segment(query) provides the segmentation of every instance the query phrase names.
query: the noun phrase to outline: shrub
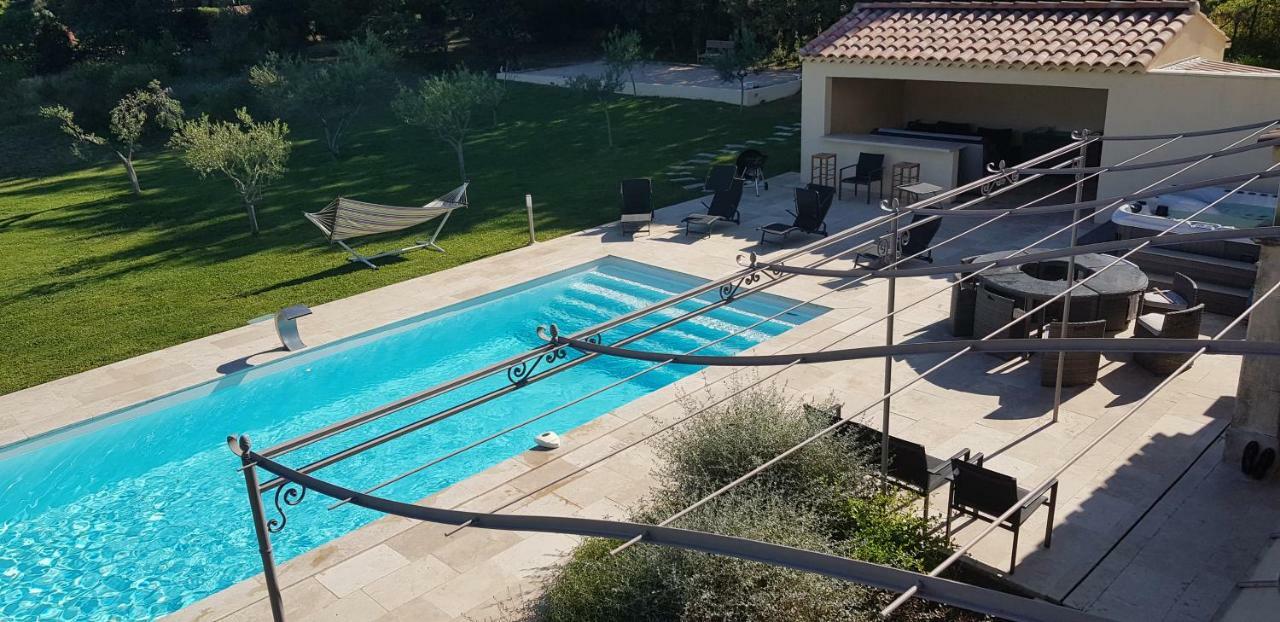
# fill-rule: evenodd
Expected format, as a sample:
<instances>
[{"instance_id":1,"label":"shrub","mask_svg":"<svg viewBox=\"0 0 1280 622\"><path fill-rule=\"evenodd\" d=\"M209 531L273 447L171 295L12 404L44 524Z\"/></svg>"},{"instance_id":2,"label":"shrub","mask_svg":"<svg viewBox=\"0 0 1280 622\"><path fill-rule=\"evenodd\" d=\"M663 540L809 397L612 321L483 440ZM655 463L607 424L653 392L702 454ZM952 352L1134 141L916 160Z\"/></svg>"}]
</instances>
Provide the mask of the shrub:
<instances>
[{"instance_id":1,"label":"shrub","mask_svg":"<svg viewBox=\"0 0 1280 622\"><path fill-rule=\"evenodd\" d=\"M550 622L671 620L688 621L742 621L871 620L896 595L847 582L765 564L640 543L615 556L608 554L617 541L587 539L569 561L545 575L543 594L524 610L529 619ZM948 553L947 542L935 536L922 536L925 526L905 497L878 494L879 485L866 465L867 451L850 437L822 437L743 485L679 519L673 526L752 539L920 571L931 567ZM632 516L637 521L655 524L828 426L825 414L809 414L777 385L746 389L731 385L730 392L742 392L678 427L659 451L666 462L656 474L657 490ZM981 620L984 616L915 599L900 609L895 619L944 621ZM712 398L686 401L686 409L704 409Z\"/></svg>"},{"instance_id":2,"label":"shrub","mask_svg":"<svg viewBox=\"0 0 1280 622\"><path fill-rule=\"evenodd\" d=\"M913 512L901 510L910 505L914 499L904 493L892 493L863 498L857 497L846 499L844 511L835 521L835 537L842 541L841 547L850 557L878 564L920 572L928 572L950 553L947 541L938 535L925 535L933 525Z\"/></svg>"},{"instance_id":3,"label":"shrub","mask_svg":"<svg viewBox=\"0 0 1280 622\"><path fill-rule=\"evenodd\" d=\"M658 546L639 545L615 557L607 554L617 541L593 539L582 544L569 563L554 572L543 595L530 609L531 618L553 622L653 620L792 622L793 621L860 620L859 605L867 600L867 590L855 584L761 563ZM700 512L681 524L685 527L760 540L811 550L834 552L812 517L787 503L764 496L738 496L718 503L714 512Z\"/></svg>"},{"instance_id":4,"label":"shrub","mask_svg":"<svg viewBox=\"0 0 1280 622\"><path fill-rule=\"evenodd\" d=\"M678 499L699 498L721 487L823 429L827 424L826 420L807 417L801 404L775 385L750 388L675 429L659 451L664 463L656 474L661 495ZM815 509L827 516L839 516L848 497L872 494L874 487L865 460L865 450L840 437L828 434L768 469L745 485ZM684 405L689 412L704 408L711 398L702 401L689 399ZM818 409L829 409L831 404L818 404Z\"/></svg>"}]
</instances>

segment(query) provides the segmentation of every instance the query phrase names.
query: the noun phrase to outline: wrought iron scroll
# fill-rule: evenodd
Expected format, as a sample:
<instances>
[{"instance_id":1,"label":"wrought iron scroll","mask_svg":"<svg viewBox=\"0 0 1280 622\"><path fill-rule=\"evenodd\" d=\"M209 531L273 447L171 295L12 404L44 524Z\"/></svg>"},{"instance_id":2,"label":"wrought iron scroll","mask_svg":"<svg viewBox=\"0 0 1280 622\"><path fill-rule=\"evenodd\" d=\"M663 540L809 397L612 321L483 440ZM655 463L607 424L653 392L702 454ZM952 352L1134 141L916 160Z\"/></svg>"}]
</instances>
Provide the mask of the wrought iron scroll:
<instances>
[{"instance_id":1,"label":"wrought iron scroll","mask_svg":"<svg viewBox=\"0 0 1280 622\"><path fill-rule=\"evenodd\" d=\"M988 163L987 168L988 173L995 175L999 175L980 187L981 194L985 197L989 196L996 190L1007 185L1011 185L1019 180L1019 171L1016 169L1008 169L1006 161L1002 160L997 163Z\"/></svg>"},{"instance_id":2,"label":"wrought iron scroll","mask_svg":"<svg viewBox=\"0 0 1280 622\"><path fill-rule=\"evenodd\" d=\"M561 347L544 354L526 359L508 368L506 372L508 380L512 385L523 385L533 376L535 371L544 363L550 365L568 358L568 348ZM601 343L601 333L595 333L582 339L587 342L597 344ZM554 324L551 328L553 333L558 332Z\"/></svg>"},{"instance_id":3,"label":"wrought iron scroll","mask_svg":"<svg viewBox=\"0 0 1280 622\"><path fill-rule=\"evenodd\" d=\"M279 533L286 527L287 523L286 507L293 507L298 505L304 500L307 490L306 488L293 482L289 482L275 489L274 500L274 505L280 517L267 520L267 528L270 533Z\"/></svg>"},{"instance_id":4,"label":"wrought iron scroll","mask_svg":"<svg viewBox=\"0 0 1280 622\"><path fill-rule=\"evenodd\" d=\"M743 287L757 283L762 279L762 271L754 271L731 283L722 284L719 288L719 296L722 301L732 300Z\"/></svg>"}]
</instances>

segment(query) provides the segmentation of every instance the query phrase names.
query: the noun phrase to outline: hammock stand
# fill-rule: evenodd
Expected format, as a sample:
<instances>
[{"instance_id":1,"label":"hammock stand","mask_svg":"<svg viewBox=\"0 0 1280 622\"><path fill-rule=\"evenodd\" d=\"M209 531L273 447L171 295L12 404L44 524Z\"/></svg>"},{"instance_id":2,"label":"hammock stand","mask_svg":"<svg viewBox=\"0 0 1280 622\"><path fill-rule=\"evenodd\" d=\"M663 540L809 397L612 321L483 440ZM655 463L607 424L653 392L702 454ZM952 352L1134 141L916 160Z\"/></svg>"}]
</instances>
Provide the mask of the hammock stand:
<instances>
[{"instance_id":1,"label":"hammock stand","mask_svg":"<svg viewBox=\"0 0 1280 622\"><path fill-rule=\"evenodd\" d=\"M454 210L468 206L467 190L469 183L465 183L447 194L419 207L388 206L339 197L323 209L314 213L303 212L304 216L324 233L330 243L338 244L351 255L347 261L360 262L373 269L379 269L371 260L389 256L399 255L412 250L427 248L444 252L435 242ZM362 255L345 242L356 237L393 232L417 225L442 216L430 239L417 241L414 245L369 256Z\"/></svg>"}]
</instances>

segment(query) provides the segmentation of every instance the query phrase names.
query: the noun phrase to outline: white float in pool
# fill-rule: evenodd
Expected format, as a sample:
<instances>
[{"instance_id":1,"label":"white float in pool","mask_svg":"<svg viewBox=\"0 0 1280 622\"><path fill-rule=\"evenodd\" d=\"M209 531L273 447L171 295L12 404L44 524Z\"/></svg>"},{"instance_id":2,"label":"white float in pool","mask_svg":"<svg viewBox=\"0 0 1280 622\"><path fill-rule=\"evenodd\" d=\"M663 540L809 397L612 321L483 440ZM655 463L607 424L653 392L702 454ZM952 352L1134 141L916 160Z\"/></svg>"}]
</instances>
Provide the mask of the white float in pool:
<instances>
[{"instance_id":1,"label":"white float in pool","mask_svg":"<svg viewBox=\"0 0 1280 622\"><path fill-rule=\"evenodd\" d=\"M561 443L560 439L556 433L551 431L547 431L540 434L535 437L535 443L540 447L547 449L554 449L559 448Z\"/></svg>"}]
</instances>

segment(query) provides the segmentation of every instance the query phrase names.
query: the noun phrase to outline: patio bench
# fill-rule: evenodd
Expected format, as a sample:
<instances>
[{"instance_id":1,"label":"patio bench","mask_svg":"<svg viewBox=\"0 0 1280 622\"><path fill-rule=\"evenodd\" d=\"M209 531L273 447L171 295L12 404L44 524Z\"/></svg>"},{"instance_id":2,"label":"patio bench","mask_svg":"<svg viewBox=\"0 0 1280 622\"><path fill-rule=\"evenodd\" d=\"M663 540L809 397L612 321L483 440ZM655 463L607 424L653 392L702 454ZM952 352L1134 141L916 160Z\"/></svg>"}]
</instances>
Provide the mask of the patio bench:
<instances>
[{"instance_id":1,"label":"patio bench","mask_svg":"<svg viewBox=\"0 0 1280 622\"><path fill-rule=\"evenodd\" d=\"M734 49L734 42L729 40L706 40L704 51L697 56L700 63L708 59L720 57L730 52Z\"/></svg>"}]
</instances>

